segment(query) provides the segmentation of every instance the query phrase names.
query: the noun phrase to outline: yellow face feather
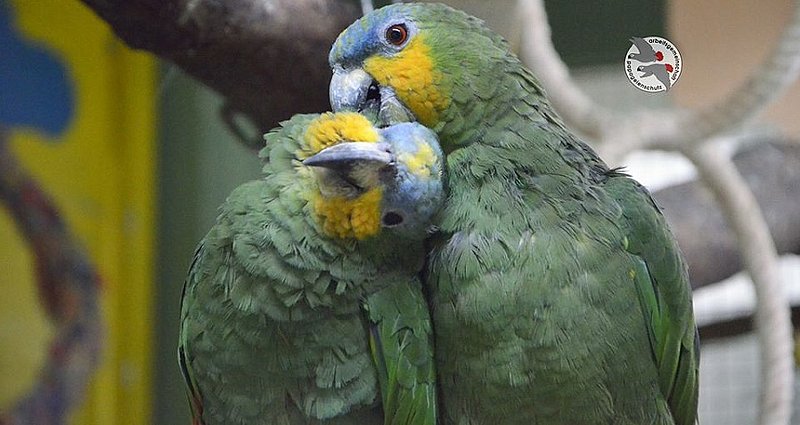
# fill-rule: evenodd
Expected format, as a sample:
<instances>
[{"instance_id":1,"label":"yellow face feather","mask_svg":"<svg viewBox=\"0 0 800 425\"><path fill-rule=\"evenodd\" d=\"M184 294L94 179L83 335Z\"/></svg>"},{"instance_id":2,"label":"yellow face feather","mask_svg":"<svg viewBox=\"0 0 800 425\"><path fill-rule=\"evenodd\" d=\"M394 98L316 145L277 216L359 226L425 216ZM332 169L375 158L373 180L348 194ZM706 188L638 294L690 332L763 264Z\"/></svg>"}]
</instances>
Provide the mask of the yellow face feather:
<instances>
[{"instance_id":1,"label":"yellow face feather","mask_svg":"<svg viewBox=\"0 0 800 425\"><path fill-rule=\"evenodd\" d=\"M417 34L403 50L393 57L373 56L364 61L364 70L371 75L381 85L393 87L398 97L414 114L421 123L429 127L434 126L438 123L440 113L449 106L450 99L440 91L441 73L435 68L431 53L430 47L426 44L424 34Z\"/></svg>"},{"instance_id":2,"label":"yellow face feather","mask_svg":"<svg viewBox=\"0 0 800 425\"><path fill-rule=\"evenodd\" d=\"M343 239L348 238L364 239L377 234L380 229L380 206L382 198L382 188L374 188L351 200L341 196L327 198L317 194L312 201L315 214L325 234L329 236Z\"/></svg>"},{"instance_id":3,"label":"yellow face feather","mask_svg":"<svg viewBox=\"0 0 800 425\"><path fill-rule=\"evenodd\" d=\"M326 148L344 141L375 142L379 141L379 134L367 118L357 112L342 112L338 113L325 113L310 123L304 135L304 149L297 154L300 159L304 159L321 151Z\"/></svg>"},{"instance_id":4,"label":"yellow face feather","mask_svg":"<svg viewBox=\"0 0 800 425\"><path fill-rule=\"evenodd\" d=\"M433 167L435 166L437 158L431 146L427 144L420 144L416 153L403 153L398 156L398 161L404 163L410 172L419 177L423 178L427 178L431 176Z\"/></svg>"},{"instance_id":5,"label":"yellow face feather","mask_svg":"<svg viewBox=\"0 0 800 425\"><path fill-rule=\"evenodd\" d=\"M331 237L363 239L377 234L380 228L382 188L376 187L354 198L349 198L342 196L325 196L318 189L311 194L310 200L315 218L325 234ZM344 141L377 142L380 137L376 129L363 115L352 112L325 113L311 123L304 134L304 146L297 154L300 159L308 158L326 148Z\"/></svg>"}]
</instances>

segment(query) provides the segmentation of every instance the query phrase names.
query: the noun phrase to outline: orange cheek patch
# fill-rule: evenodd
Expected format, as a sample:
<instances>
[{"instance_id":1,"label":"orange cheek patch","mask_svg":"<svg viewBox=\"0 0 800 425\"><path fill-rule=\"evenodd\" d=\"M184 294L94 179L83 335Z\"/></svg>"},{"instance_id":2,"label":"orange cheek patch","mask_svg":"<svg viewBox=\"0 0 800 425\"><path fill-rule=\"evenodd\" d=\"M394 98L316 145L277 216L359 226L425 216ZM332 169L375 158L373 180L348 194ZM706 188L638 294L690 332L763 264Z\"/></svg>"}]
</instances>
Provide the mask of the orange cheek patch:
<instances>
[{"instance_id":1,"label":"orange cheek patch","mask_svg":"<svg viewBox=\"0 0 800 425\"><path fill-rule=\"evenodd\" d=\"M449 98L444 95L441 90L441 75L435 68L430 52L430 48L426 43L423 35L419 34L399 53L393 57L373 56L364 61L364 70L371 75L382 85L394 88L398 97L415 115L422 124L431 127L438 123L440 113L449 106Z\"/></svg>"}]
</instances>

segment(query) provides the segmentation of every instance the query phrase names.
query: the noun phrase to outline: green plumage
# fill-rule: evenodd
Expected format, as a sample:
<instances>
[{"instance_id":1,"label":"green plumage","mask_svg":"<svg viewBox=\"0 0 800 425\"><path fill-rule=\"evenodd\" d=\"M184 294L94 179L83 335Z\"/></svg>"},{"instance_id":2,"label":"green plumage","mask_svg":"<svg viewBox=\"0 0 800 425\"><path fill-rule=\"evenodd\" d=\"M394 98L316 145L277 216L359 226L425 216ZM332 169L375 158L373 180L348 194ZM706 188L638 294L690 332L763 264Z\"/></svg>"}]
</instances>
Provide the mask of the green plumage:
<instances>
[{"instance_id":1,"label":"green plumage","mask_svg":"<svg viewBox=\"0 0 800 425\"><path fill-rule=\"evenodd\" d=\"M199 246L186 281L182 304L179 357L187 382L196 424L433 424L436 412L430 318L417 275L423 264L425 225L402 233L385 228L376 236L363 240L330 238L322 231L311 209L310 194L319 193L319 176L296 159L306 130L317 115L304 115L293 118L266 136L264 177L236 188L221 208L218 220Z\"/></svg>"},{"instance_id":2,"label":"green plumage","mask_svg":"<svg viewBox=\"0 0 800 425\"><path fill-rule=\"evenodd\" d=\"M447 424L691 425L696 422L698 351L686 265L658 207L644 188L622 173L609 169L588 146L563 127L534 77L507 49L506 43L486 29L480 21L441 5L405 4L380 9L349 28L338 40L329 59L342 76L373 55L392 57L404 47L393 48L380 38L388 25L406 24L412 37L423 37L440 77L431 81L450 101L434 125L447 156L448 196L436 222L440 231L433 239L427 279L436 339L436 359L442 406L441 422Z\"/></svg>"}]
</instances>

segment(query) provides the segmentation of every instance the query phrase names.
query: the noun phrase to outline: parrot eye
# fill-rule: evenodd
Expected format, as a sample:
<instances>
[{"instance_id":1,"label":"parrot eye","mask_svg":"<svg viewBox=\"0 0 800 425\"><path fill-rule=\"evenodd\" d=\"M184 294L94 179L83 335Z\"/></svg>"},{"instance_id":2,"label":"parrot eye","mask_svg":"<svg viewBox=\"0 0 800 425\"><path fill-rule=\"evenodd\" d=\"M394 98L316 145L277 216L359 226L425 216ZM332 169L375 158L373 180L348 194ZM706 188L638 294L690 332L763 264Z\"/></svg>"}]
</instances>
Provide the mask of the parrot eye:
<instances>
[{"instance_id":1,"label":"parrot eye","mask_svg":"<svg viewBox=\"0 0 800 425\"><path fill-rule=\"evenodd\" d=\"M408 38L408 30L405 24L396 24L391 26L386 30L385 37L388 43L393 44L391 45L399 46L406 42Z\"/></svg>"}]
</instances>

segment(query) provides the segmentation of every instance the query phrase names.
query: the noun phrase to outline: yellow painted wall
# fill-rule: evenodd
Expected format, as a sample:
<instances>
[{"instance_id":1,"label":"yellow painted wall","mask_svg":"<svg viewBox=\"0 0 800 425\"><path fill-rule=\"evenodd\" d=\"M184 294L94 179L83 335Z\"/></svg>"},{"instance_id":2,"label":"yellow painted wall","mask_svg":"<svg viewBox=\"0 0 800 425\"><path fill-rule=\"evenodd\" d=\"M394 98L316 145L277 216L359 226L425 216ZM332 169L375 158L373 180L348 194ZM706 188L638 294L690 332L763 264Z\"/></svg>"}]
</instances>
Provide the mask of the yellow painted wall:
<instances>
[{"instance_id":1,"label":"yellow painted wall","mask_svg":"<svg viewBox=\"0 0 800 425\"><path fill-rule=\"evenodd\" d=\"M11 404L32 389L39 370L46 359L47 347L54 332L40 306L34 280L33 261L27 249L14 249L23 246L24 240L17 230L10 215L0 208L0 269L4 275L0 279L7 295L0 298L0 365L0 376L4 377L0 382L0 412L8 409Z\"/></svg>"},{"instance_id":2,"label":"yellow painted wall","mask_svg":"<svg viewBox=\"0 0 800 425\"><path fill-rule=\"evenodd\" d=\"M150 424L151 398L152 302L155 148L155 62L149 55L132 52L117 41L106 25L78 1L50 0L12 0L11 4L19 33L28 39L43 44L66 64L75 95L74 113L70 125L56 142L33 130L11 129L11 149L55 202L74 236L87 251L102 278L101 305L106 332L100 366L89 389L84 406L72 414L71 424ZM17 234L7 213L0 208L0 285L12 288L8 298L14 301L0 305L0 336L3 340L0 349L0 408L7 408L11 398L27 389L36 374L29 371L44 359L34 351L43 349L52 333L35 300L28 248ZM21 370L26 373L8 373Z\"/></svg>"}]
</instances>

